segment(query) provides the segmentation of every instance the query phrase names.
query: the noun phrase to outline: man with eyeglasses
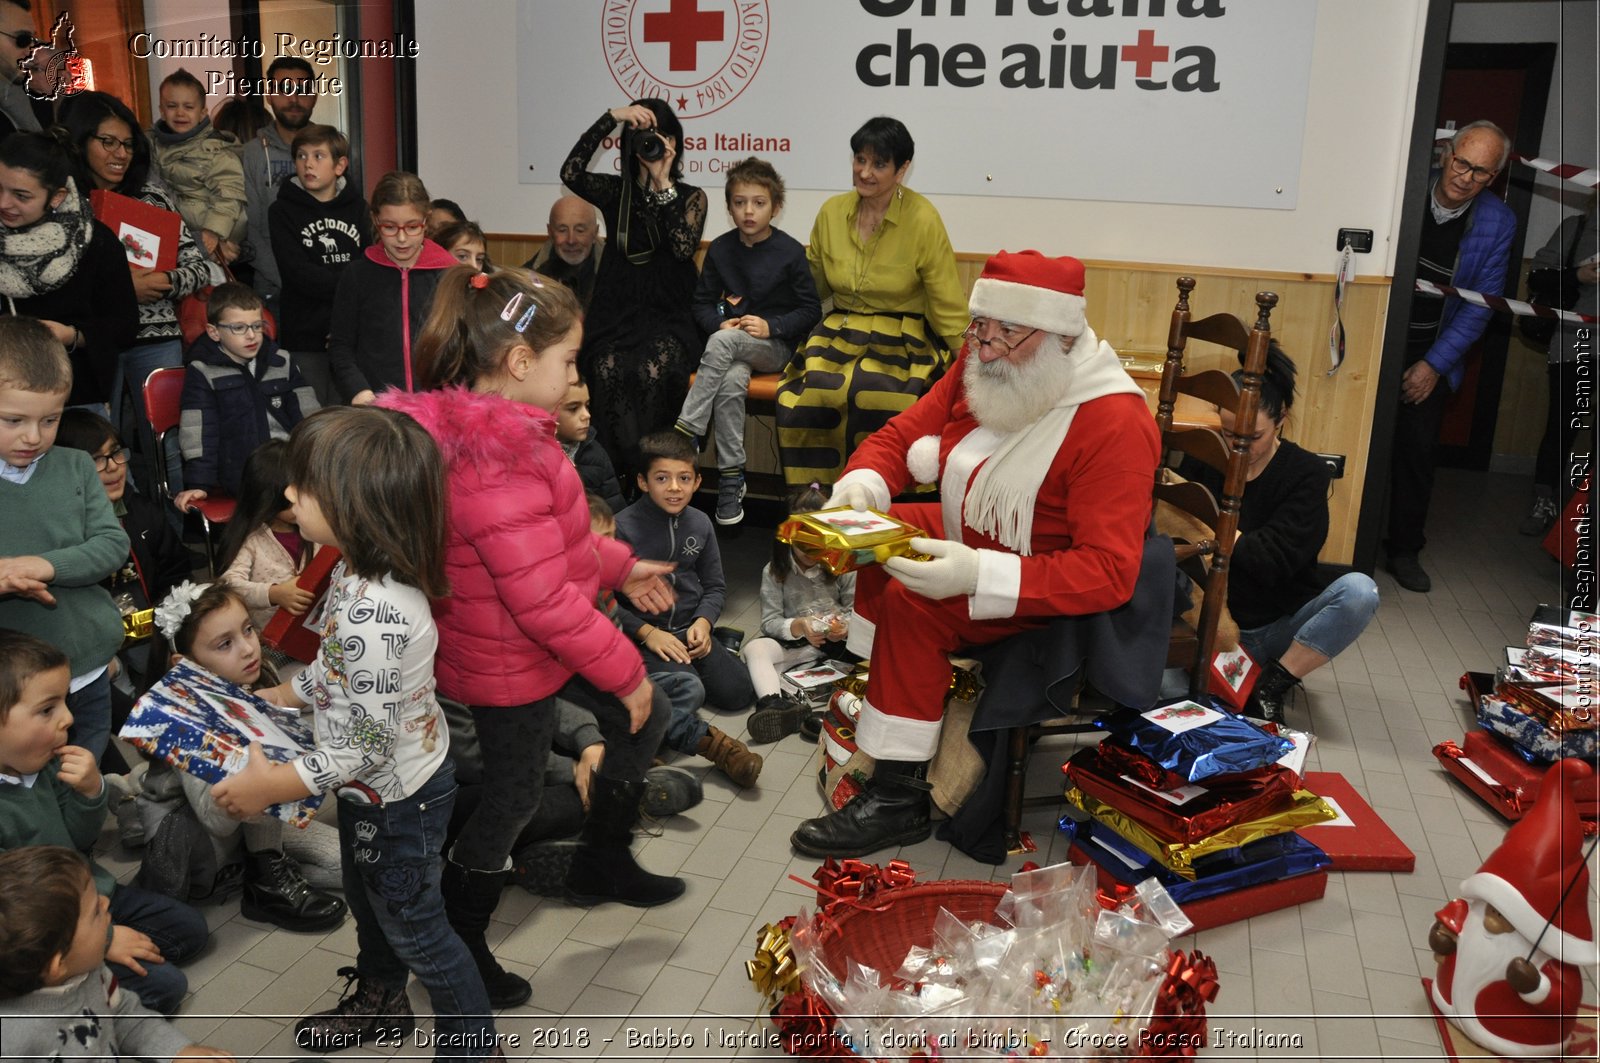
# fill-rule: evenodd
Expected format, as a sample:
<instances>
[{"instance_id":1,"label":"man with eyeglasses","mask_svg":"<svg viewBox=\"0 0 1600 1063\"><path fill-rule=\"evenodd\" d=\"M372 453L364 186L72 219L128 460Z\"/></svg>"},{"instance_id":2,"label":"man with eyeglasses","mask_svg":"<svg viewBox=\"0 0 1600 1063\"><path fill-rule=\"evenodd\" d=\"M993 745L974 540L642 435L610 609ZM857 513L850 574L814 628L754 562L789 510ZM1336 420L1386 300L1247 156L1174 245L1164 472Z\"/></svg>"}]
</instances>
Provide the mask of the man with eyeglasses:
<instances>
[{"instance_id":1,"label":"man with eyeglasses","mask_svg":"<svg viewBox=\"0 0 1600 1063\"><path fill-rule=\"evenodd\" d=\"M275 90L265 98L275 119L260 130L255 139L241 147L246 190L247 246L242 257L254 271L253 285L275 317L278 313L281 279L272 248L269 225L269 208L276 199L282 182L294 174L291 144L296 134L310 124L317 100L315 75L308 61L296 56L279 56L269 66L265 76L276 84Z\"/></svg>"},{"instance_id":2,"label":"man with eyeglasses","mask_svg":"<svg viewBox=\"0 0 1600 1063\"><path fill-rule=\"evenodd\" d=\"M1411 301L1406 358L1392 448L1387 550L1387 568L1402 588L1425 594L1432 582L1419 559L1434 478L1436 444L1449 395L1461 386L1467 352L1482 335L1494 312L1459 299L1415 293ZM1508 136L1491 121L1475 121L1458 130L1445 152L1429 189L1417 264L1417 279L1495 295L1503 293L1516 223L1514 213L1495 195L1481 195L1503 168L1512 150Z\"/></svg>"},{"instance_id":3,"label":"man with eyeglasses","mask_svg":"<svg viewBox=\"0 0 1600 1063\"><path fill-rule=\"evenodd\" d=\"M833 504L884 511L929 533L911 544L925 559L898 558L860 570L848 648L871 660L870 678L855 734L860 750L876 759L873 778L862 793L835 813L801 823L790 842L803 855L851 857L921 840L930 834L930 791L925 770L938 745L952 671L947 654L961 647L992 644L1063 617L1102 614L1130 602L1140 570L1159 448L1157 431L1143 393L1124 370L1115 351L1085 325L1082 262L1025 251L991 257L968 302L974 319L957 362L922 398L860 444L834 488ZM915 482L940 484L942 503L889 504ZM1171 613L1156 617L1164 647ZM1170 611L1170 588L1159 606Z\"/></svg>"},{"instance_id":4,"label":"man with eyeglasses","mask_svg":"<svg viewBox=\"0 0 1600 1063\"><path fill-rule=\"evenodd\" d=\"M29 0L0 0L0 84L0 141L14 131L40 131L44 122L50 121L53 114L53 102L32 99L25 88L28 73L21 68L37 46L49 43L34 35L34 24Z\"/></svg>"}]
</instances>

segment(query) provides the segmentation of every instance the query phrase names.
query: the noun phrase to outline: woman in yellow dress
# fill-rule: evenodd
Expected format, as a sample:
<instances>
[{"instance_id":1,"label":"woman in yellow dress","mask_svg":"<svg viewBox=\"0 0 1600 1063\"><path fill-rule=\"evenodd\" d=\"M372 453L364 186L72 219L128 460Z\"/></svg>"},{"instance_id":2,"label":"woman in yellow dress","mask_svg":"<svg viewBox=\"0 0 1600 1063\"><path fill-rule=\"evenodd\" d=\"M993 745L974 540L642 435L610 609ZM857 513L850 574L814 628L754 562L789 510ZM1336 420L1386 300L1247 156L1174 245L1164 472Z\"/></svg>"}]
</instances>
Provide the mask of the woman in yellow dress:
<instances>
[{"instance_id":1,"label":"woman in yellow dress","mask_svg":"<svg viewBox=\"0 0 1600 1063\"><path fill-rule=\"evenodd\" d=\"M831 198L820 208L808 245L808 261L820 297L833 308L808 337L779 387L776 422L785 477L791 486L833 482L860 441L918 399L943 373L958 351L969 319L951 245L940 215L929 201L903 184L915 147L908 129L895 118L873 117L851 137L853 190Z\"/></svg>"}]
</instances>

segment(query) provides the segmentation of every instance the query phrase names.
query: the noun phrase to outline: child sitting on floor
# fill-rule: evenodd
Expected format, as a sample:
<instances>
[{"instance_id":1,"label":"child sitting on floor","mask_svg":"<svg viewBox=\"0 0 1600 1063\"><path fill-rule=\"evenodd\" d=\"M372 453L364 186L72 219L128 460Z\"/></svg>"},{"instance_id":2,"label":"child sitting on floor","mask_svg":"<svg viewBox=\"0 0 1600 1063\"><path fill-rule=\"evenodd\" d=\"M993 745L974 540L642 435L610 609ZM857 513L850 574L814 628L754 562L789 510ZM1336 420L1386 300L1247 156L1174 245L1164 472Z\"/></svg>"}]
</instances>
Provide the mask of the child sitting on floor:
<instances>
[{"instance_id":1,"label":"child sitting on floor","mask_svg":"<svg viewBox=\"0 0 1600 1063\"><path fill-rule=\"evenodd\" d=\"M808 706L779 692L782 673L823 659L851 657L844 645L854 601L856 574L851 572L836 576L822 565L783 541L774 539L772 561L763 568L760 590L762 635L744 646L744 660L758 699L748 725L751 742L774 742L799 730L810 712ZM794 493L789 500L789 514L812 512L827 507L827 494L815 483Z\"/></svg>"},{"instance_id":2,"label":"child sitting on floor","mask_svg":"<svg viewBox=\"0 0 1600 1063\"><path fill-rule=\"evenodd\" d=\"M705 687L707 704L723 712L742 712L756 697L748 673L739 660L712 634L727 591L712 520L688 505L700 482L693 444L677 431L651 434L640 441L641 460L647 472L637 477L643 497L617 515L617 535L640 555L676 564L669 578L678 599L664 612L641 609L625 595L619 596L623 630L642 646L646 669L652 676L673 672L697 674ZM665 743L676 751L706 756L741 788L756 784L763 760L734 738L675 705Z\"/></svg>"},{"instance_id":3,"label":"child sitting on floor","mask_svg":"<svg viewBox=\"0 0 1600 1063\"><path fill-rule=\"evenodd\" d=\"M0 967L0 1056L9 1059L233 1059L226 1051L192 1043L173 1023L143 1006L133 992L124 990L106 963L109 943L114 937L109 901L97 888L94 876L83 855L61 846L32 846L0 854L0 953L6 960Z\"/></svg>"},{"instance_id":4,"label":"child sitting on floor","mask_svg":"<svg viewBox=\"0 0 1600 1063\"><path fill-rule=\"evenodd\" d=\"M243 892L241 908L244 917L295 931L325 931L342 923L347 908L342 900L310 885L301 864L314 869L319 885L339 886L341 871L337 833L330 825L314 821L304 830L286 829L283 821L265 814L241 823L219 809L212 795L212 783L155 760L145 776L140 801L153 821L147 829L152 839L140 883L189 899L197 887L200 896L212 896L216 883L196 883L167 857L170 851L161 841L159 823L174 812L179 792L211 841L216 867L223 867L233 859L240 841L243 846ZM173 665L181 658L244 691L276 684L277 675L263 658L261 644L241 595L224 583L198 585L185 581L157 608L156 625L173 650Z\"/></svg>"}]
</instances>

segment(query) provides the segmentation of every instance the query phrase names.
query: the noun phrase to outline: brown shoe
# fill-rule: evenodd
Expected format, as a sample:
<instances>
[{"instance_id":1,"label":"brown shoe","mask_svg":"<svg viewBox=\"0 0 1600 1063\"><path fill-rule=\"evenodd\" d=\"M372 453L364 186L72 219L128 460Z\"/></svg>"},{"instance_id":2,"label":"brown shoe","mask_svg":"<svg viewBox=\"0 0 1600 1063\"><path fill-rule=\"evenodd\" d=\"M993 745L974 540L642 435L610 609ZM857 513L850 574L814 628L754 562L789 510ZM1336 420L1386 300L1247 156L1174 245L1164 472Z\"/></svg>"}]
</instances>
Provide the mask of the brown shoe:
<instances>
[{"instance_id":1,"label":"brown shoe","mask_svg":"<svg viewBox=\"0 0 1600 1063\"><path fill-rule=\"evenodd\" d=\"M750 750L741 742L712 726L706 737L701 740L696 752L712 761L715 766L742 788L749 788L757 782L763 765L763 758Z\"/></svg>"}]
</instances>

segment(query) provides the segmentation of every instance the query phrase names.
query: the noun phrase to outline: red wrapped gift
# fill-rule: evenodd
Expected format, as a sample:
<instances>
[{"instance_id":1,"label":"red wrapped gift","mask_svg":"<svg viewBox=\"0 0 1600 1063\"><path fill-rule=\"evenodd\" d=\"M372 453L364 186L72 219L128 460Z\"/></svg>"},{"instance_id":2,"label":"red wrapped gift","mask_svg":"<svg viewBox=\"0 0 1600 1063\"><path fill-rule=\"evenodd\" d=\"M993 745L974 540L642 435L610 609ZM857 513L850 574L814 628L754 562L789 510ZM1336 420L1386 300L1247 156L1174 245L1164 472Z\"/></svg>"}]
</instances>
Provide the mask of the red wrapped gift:
<instances>
[{"instance_id":1,"label":"red wrapped gift","mask_svg":"<svg viewBox=\"0 0 1600 1063\"><path fill-rule=\"evenodd\" d=\"M1466 734L1461 745L1447 741L1434 746L1433 753L1447 771L1509 820L1518 820L1537 798L1545 769L1533 765L1525 760L1504 740L1491 732L1476 730ZM1600 787L1594 777L1575 783L1572 795L1580 815L1588 820L1600 820Z\"/></svg>"},{"instance_id":2,"label":"red wrapped gift","mask_svg":"<svg viewBox=\"0 0 1600 1063\"><path fill-rule=\"evenodd\" d=\"M1329 871L1386 871L1408 873L1415 869L1415 855L1344 777L1337 773L1308 772L1304 777L1305 786L1335 808L1340 818L1329 823L1296 829L1298 835L1322 849L1331 860Z\"/></svg>"},{"instance_id":3,"label":"red wrapped gift","mask_svg":"<svg viewBox=\"0 0 1600 1063\"><path fill-rule=\"evenodd\" d=\"M184 222L179 214L118 193L95 188L90 194L93 215L116 235L130 263L150 269L169 270L176 268L180 235Z\"/></svg>"},{"instance_id":4,"label":"red wrapped gift","mask_svg":"<svg viewBox=\"0 0 1600 1063\"><path fill-rule=\"evenodd\" d=\"M1202 932L1257 915L1301 904L1324 896L1328 879L1327 870L1312 872L1253 886L1191 902L1180 907L1194 925L1193 932ZM1120 885L1111 874L1096 864L1076 843L1068 850L1068 859L1075 864L1095 866L1098 888L1114 896Z\"/></svg>"},{"instance_id":5,"label":"red wrapped gift","mask_svg":"<svg viewBox=\"0 0 1600 1063\"><path fill-rule=\"evenodd\" d=\"M1298 783L1293 772L1276 766L1257 773L1199 784L1182 783L1178 788L1154 786L1126 770L1128 751L1117 749L1105 753L1107 742L1098 747L1081 749L1062 767L1074 784L1084 792L1115 807L1159 836L1185 842L1199 841L1237 823L1259 819L1288 805Z\"/></svg>"},{"instance_id":6,"label":"red wrapped gift","mask_svg":"<svg viewBox=\"0 0 1600 1063\"><path fill-rule=\"evenodd\" d=\"M321 546L296 579L296 585L311 592L314 596L313 605L298 617L280 607L261 631L261 641L289 657L307 663L314 660L320 648L323 604L334 566L343 558L337 547Z\"/></svg>"}]
</instances>

